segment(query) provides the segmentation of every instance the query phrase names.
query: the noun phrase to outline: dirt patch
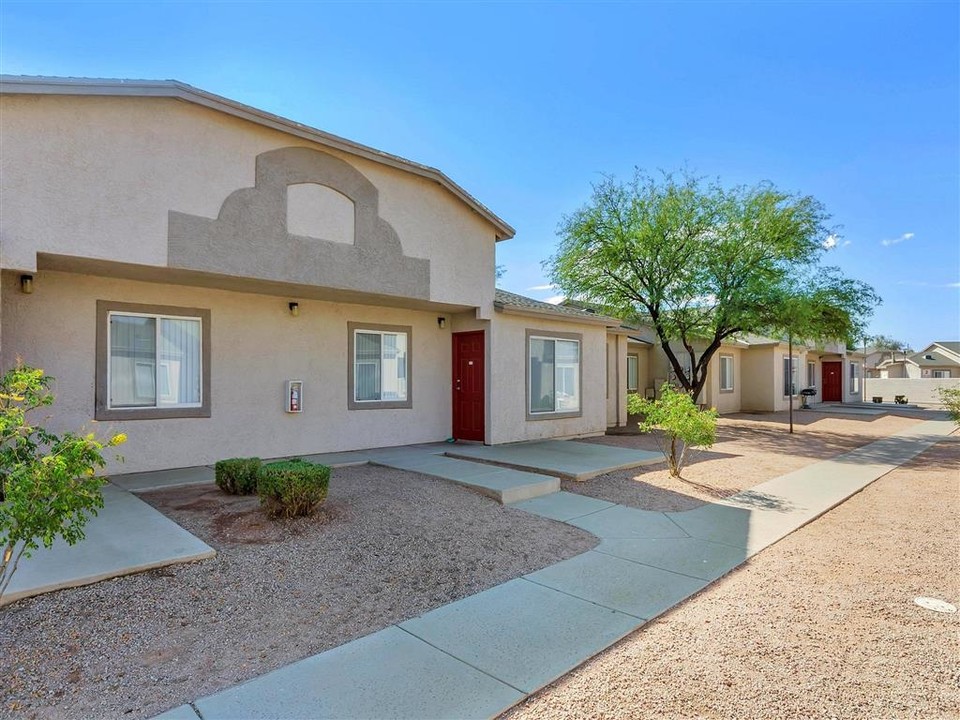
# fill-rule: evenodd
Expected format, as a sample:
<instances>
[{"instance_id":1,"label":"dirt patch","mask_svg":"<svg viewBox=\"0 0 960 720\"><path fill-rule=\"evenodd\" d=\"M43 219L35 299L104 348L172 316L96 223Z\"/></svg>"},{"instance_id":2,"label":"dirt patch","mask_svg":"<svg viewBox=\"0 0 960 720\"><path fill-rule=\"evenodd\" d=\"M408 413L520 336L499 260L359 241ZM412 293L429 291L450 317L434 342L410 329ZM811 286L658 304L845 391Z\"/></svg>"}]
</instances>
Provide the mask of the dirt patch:
<instances>
[{"instance_id":1,"label":"dirt patch","mask_svg":"<svg viewBox=\"0 0 960 720\"><path fill-rule=\"evenodd\" d=\"M960 468L960 438L956 434L881 479L829 513L755 556L744 566L558 681L505 716L508 720L579 718L923 718L960 718L960 614L937 614L914 605L915 596L934 596L960 606L960 497L956 491Z\"/></svg>"},{"instance_id":2,"label":"dirt patch","mask_svg":"<svg viewBox=\"0 0 960 720\"><path fill-rule=\"evenodd\" d=\"M740 414L721 417L718 422L717 441L710 450L693 451L681 479L671 478L665 463L609 473L584 482L562 480L563 490L643 509L662 511L684 511L740 492L818 461L830 458L904 430L929 418L916 414L873 416L837 416L811 412L795 412L794 434L789 433L787 413L772 413L757 415ZM634 449L659 451L657 438L650 434L619 434L587 439L588 442Z\"/></svg>"},{"instance_id":3,"label":"dirt patch","mask_svg":"<svg viewBox=\"0 0 960 720\"><path fill-rule=\"evenodd\" d=\"M366 466L334 470L325 514L275 523L259 512L257 498L228 496L209 486L170 489L140 496L217 550L216 559L176 566L19 601L0 610L0 717L35 718L148 717L462 598L595 547L597 539L582 530L508 508L442 480L382 467Z\"/></svg>"}]
</instances>

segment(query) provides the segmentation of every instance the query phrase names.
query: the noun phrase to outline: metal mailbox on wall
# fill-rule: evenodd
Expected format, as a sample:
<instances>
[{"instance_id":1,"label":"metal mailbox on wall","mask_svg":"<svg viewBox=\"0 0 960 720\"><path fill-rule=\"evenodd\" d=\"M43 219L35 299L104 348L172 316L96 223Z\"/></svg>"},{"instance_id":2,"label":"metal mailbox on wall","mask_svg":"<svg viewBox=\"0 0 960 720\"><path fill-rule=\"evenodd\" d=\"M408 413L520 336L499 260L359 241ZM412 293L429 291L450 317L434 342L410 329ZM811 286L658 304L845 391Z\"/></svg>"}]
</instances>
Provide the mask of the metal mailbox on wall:
<instances>
[{"instance_id":1,"label":"metal mailbox on wall","mask_svg":"<svg viewBox=\"0 0 960 720\"><path fill-rule=\"evenodd\" d=\"M303 382L300 380L288 380L286 383L286 391L285 398L286 406L285 411L288 413L301 413L303 405Z\"/></svg>"}]
</instances>

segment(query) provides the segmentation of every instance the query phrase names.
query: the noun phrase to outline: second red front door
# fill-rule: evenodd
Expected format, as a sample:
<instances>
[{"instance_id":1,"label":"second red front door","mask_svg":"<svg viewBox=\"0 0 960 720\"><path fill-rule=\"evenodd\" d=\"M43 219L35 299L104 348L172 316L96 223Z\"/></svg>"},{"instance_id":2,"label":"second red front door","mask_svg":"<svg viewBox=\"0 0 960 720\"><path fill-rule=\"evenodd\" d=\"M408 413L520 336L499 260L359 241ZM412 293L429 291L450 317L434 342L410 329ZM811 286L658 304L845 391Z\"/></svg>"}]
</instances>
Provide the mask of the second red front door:
<instances>
[{"instance_id":1,"label":"second red front door","mask_svg":"<svg viewBox=\"0 0 960 720\"><path fill-rule=\"evenodd\" d=\"M484 367L485 345L483 331L453 333L453 423L452 436L455 439L484 442L485 408L485 372Z\"/></svg>"},{"instance_id":2,"label":"second red front door","mask_svg":"<svg viewBox=\"0 0 960 720\"><path fill-rule=\"evenodd\" d=\"M822 402L838 402L842 401L842 361L831 361L829 362L822 362Z\"/></svg>"}]
</instances>

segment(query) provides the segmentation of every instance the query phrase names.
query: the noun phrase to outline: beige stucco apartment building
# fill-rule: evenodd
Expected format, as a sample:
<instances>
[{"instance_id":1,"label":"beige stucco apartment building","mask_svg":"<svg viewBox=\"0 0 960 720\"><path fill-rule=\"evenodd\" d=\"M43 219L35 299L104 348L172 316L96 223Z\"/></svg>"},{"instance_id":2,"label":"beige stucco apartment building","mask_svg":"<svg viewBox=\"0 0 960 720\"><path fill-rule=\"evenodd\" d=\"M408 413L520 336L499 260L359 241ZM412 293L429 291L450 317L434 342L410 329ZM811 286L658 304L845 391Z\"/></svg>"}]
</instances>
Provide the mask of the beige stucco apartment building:
<instances>
[{"instance_id":1,"label":"beige stucco apartment building","mask_svg":"<svg viewBox=\"0 0 960 720\"><path fill-rule=\"evenodd\" d=\"M6 77L2 79L0 270L0 356L5 370L19 358L56 378L51 424L59 430L89 428L128 434L123 472L203 465L230 456L280 456L456 439L491 443L597 434L626 421L627 335L614 320L494 290L495 243L513 237L513 229L440 172L175 82Z\"/></svg>"},{"instance_id":2,"label":"beige stucco apartment building","mask_svg":"<svg viewBox=\"0 0 960 720\"><path fill-rule=\"evenodd\" d=\"M846 403L863 401L862 354L847 350L842 343L830 343L818 346L795 343L791 350L787 341L755 336L728 339L714 355L708 367L708 377L698 401L701 405L716 408L721 415L742 412L774 412L788 410L790 403L790 383L792 378L794 408L801 405L800 391L810 387L816 391L809 399L810 403L829 402ZM628 362L639 367L639 379L635 384L631 372L628 390L652 397L664 382L673 382L676 374L650 328L632 329L628 351ZM689 375L689 359L682 346L674 345L674 353ZM703 347L695 346L698 359Z\"/></svg>"}]
</instances>

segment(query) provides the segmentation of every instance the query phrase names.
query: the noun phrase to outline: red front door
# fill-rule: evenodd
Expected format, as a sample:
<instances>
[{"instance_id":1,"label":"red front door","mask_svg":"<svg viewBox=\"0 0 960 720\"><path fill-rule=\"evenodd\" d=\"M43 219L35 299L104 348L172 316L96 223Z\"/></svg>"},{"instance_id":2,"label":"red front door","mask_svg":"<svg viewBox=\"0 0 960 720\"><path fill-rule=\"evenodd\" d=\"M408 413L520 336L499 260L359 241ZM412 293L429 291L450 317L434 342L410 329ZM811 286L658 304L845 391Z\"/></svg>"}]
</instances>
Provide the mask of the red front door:
<instances>
[{"instance_id":1,"label":"red front door","mask_svg":"<svg viewBox=\"0 0 960 720\"><path fill-rule=\"evenodd\" d=\"M453 333L453 424L452 437L456 439L480 441L484 442L485 406L485 398L484 385L485 381L484 362L485 348L484 331Z\"/></svg>"},{"instance_id":2,"label":"red front door","mask_svg":"<svg viewBox=\"0 0 960 720\"><path fill-rule=\"evenodd\" d=\"M838 402L842 401L842 361L831 361L829 362L822 362L822 398L823 402Z\"/></svg>"}]
</instances>

